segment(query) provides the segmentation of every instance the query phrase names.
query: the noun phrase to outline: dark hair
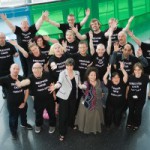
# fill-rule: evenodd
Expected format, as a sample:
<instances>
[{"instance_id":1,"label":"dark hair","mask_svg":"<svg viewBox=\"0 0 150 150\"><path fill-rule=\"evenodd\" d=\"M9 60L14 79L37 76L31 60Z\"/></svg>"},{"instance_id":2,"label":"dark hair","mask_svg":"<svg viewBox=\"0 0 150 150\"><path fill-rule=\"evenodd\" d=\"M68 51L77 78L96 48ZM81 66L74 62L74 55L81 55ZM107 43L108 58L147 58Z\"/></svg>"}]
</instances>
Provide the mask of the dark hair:
<instances>
[{"instance_id":1,"label":"dark hair","mask_svg":"<svg viewBox=\"0 0 150 150\"><path fill-rule=\"evenodd\" d=\"M96 80L99 79L98 69L95 67L90 67L86 70L84 78L85 81L89 81L88 77L91 72L95 72L96 74Z\"/></svg>"},{"instance_id":2,"label":"dark hair","mask_svg":"<svg viewBox=\"0 0 150 150\"><path fill-rule=\"evenodd\" d=\"M43 41L43 45L48 45L48 42L44 39L42 35L38 35L34 37L34 40L38 46L37 41L40 37Z\"/></svg>"},{"instance_id":3,"label":"dark hair","mask_svg":"<svg viewBox=\"0 0 150 150\"><path fill-rule=\"evenodd\" d=\"M68 66L75 66L75 62L74 59L70 58L69 58L65 61L65 65Z\"/></svg>"},{"instance_id":4,"label":"dark hair","mask_svg":"<svg viewBox=\"0 0 150 150\"><path fill-rule=\"evenodd\" d=\"M79 45L82 44L80 45L85 44L88 48L88 45L86 41L85 40L81 40L83 41L80 41L78 45Z\"/></svg>"},{"instance_id":5,"label":"dark hair","mask_svg":"<svg viewBox=\"0 0 150 150\"><path fill-rule=\"evenodd\" d=\"M115 77L116 75L119 76L120 79L120 74L118 72L114 72L111 74L111 78Z\"/></svg>"}]
</instances>

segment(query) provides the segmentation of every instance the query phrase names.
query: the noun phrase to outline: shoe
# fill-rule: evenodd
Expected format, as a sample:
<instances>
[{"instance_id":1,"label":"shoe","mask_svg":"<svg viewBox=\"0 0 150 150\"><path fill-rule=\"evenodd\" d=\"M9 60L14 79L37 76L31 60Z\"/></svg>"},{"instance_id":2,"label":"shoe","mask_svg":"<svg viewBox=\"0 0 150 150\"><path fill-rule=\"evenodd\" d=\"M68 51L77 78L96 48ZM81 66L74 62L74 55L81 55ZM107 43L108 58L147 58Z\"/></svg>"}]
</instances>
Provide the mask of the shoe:
<instances>
[{"instance_id":1,"label":"shoe","mask_svg":"<svg viewBox=\"0 0 150 150\"><path fill-rule=\"evenodd\" d=\"M12 140L17 140L18 136L17 133L12 133L11 136L12 136Z\"/></svg>"},{"instance_id":2,"label":"shoe","mask_svg":"<svg viewBox=\"0 0 150 150\"><path fill-rule=\"evenodd\" d=\"M62 141L60 142L64 141L65 137L61 135L59 137L59 141Z\"/></svg>"},{"instance_id":3,"label":"shoe","mask_svg":"<svg viewBox=\"0 0 150 150\"><path fill-rule=\"evenodd\" d=\"M23 124L19 125L23 128L27 128L25 129L32 130L33 129L31 125L27 123L26 125L21 125Z\"/></svg>"},{"instance_id":4,"label":"shoe","mask_svg":"<svg viewBox=\"0 0 150 150\"><path fill-rule=\"evenodd\" d=\"M55 127L51 127L50 125L49 130L49 132L50 134L55 132Z\"/></svg>"},{"instance_id":5,"label":"shoe","mask_svg":"<svg viewBox=\"0 0 150 150\"><path fill-rule=\"evenodd\" d=\"M35 126L35 133L40 133L41 131L41 127L39 126Z\"/></svg>"},{"instance_id":6,"label":"shoe","mask_svg":"<svg viewBox=\"0 0 150 150\"><path fill-rule=\"evenodd\" d=\"M125 127L128 129L131 129L132 127L133 126L129 124Z\"/></svg>"},{"instance_id":7,"label":"shoe","mask_svg":"<svg viewBox=\"0 0 150 150\"><path fill-rule=\"evenodd\" d=\"M133 129L133 131L135 131L139 129L139 127L138 126L134 126Z\"/></svg>"}]
</instances>

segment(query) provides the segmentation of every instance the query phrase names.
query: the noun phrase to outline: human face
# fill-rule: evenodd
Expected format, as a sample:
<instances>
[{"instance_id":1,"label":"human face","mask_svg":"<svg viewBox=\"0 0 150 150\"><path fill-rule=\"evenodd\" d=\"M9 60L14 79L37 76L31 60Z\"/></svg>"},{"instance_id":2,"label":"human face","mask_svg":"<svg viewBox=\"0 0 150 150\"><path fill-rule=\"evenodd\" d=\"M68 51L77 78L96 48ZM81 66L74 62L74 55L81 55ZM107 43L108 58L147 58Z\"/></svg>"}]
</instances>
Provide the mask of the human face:
<instances>
[{"instance_id":1,"label":"human face","mask_svg":"<svg viewBox=\"0 0 150 150\"><path fill-rule=\"evenodd\" d=\"M125 45L123 49L123 54L125 58L128 58L130 54L131 56L132 52L130 45L129 47L129 45Z\"/></svg>"},{"instance_id":2,"label":"human face","mask_svg":"<svg viewBox=\"0 0 150 150\"><path fill-rule=\"evenodd\" d=\"M82 43L84 44L79 44L79 53L83 56L85 56L88 48L86 44Z\"/></svg>"},{"instance_id":3,"label":"human face","mask_svg":"<svg viewBox=\"0 0 150 150\"><path fill-rule=\"evenodd\" d=\"M37 78L41 77L42 75L43 68L41 64L39 63L35 63L32 68L33 75Z\"/></svg>"},{"instance_id":4,"label":"human face","mask_svg":"<svg viewBox=\"0 0 150 150\"><path fill-rule=\"evenodd\" d=\"M75 20L74 16L68 16L67 20L69 24L70 27L74 26Z\"/></svg>"},{"instance_id":5,"label":"human face","mask_svg":"<svg viewBox=\"0 0 150 150\"><path fill-rule=\"evenodd\" d=\"M15 64L13 64L12 66L11 64L10 72L11 76L16 77L18 76L20 70L19 65Z\"/></svg>"},{"instance_id":6,"label":"human face","mask_svg":"<svg viewBox=\"0 0 150 150\"><path fill-rule=\"evenodd\" d=\"M53 49L54 51L55 56L60 57L62 56L63 52L61 45L55 45Z\"/></svg>"},{"instance_id":7,"label":"human face","mask_svg":"<svg viewBox=\"0 0 150 150\"><path fill-rule=\"evenodd\" d=\"M40 51L38 47L39 46L33 45L35 46L30 47L30 49L32 53L35 57L38 57L40 55Z\"/></svg>"},{"instance_id":8,"label":"human face","mask_svg":"<svg viewBox=\"0 0 150 150\"><path fill-rule=\"evenodd\" d=\"M96 20L94 23L93 21L90 25L92 30L95 32L100 30L100 26Z\"/></svg>"},{"instance_id":9,"label":"human face","mask_svg":"<svg viewBox=\"0 0 150 150\"><path fill-rule=\"evenodd\" d=\"M119 44L124 45L126 42L126 35L122 33L120 33L119 32L118 37Z\"/></svg>"},{"instance_id":10,"label":"human face","mask_svg":"<svg viewBox=\"0 0 150 150\"><path fill-rule=\"evenodd\" d=\"M21 28L23 32L27 32L29 30L29 26L28 21L22 21L21 24Z\"/></svg>"},{"instance_id":11,"label":"human face","mask_svg":"<svg viewBox=\"0 0 150 150\"><path fill-rule=\"evenodd\" d=\"M113 84L118 85L120 82L120 77L118 75L114 75L116 76L112 77L112 80Z\"/></svg>"},{"instance_id":12,"label":"human face","mask_svg":"<svg viewBox=\"0 0 150 150\"><path fill-rule=\"evenodd\" d=\"M44 46L43 43L43 39L42 38L38 38L37 40L37 44L39 47L43 47Z\"/></svg>"},{"instance_id":13,"label":"human face","mask_svg":"<svg viewBox=\"0 0 150 150\"><path fill-rule=\"evenodd\" d=\"M72 32L68 31L67 33L66 31L66 38L69 43L73 42L74 40L74 36Z\"/></svg>"},{"instance_id":14,"label":"human face","mask_svg":"<svg viewBox=\"0 0 150 150\"><path fill-rule=\"evenodd\" d=\"M96 72L93 71L92 70L88 76L89 82L93 82L96 81Z\"/></svg>"},{"instance_id":15,"label":"human face","mask_svg":"<svg viewBox=\"0 0 150 150\"><path fill-rule=\"evenodd\" d=\"M73 67L74 69L73 65L66 65L66 68L68 72L69 72L73 71Z\"/></svg>"},{"instance_id":16,"label":"human face","mask_svg":"<svg viewBox=\"0 0 150 150\"><path fill-rule=\"evenodd\" d=\"M6 38L4 33L0 33L0 46L4 46L5 44L5 42Z\"/></svg>"},{"instance_id":17,"label":"human face","mask_svg":"<svg viewBox=\"0 0 150 150\"><path fill-rule=\"evenodd\" d=\"M102 57L104 55L105 51L104 47L98 46L96 50L97 53L99 57Z\"/></svg>"},{"instance_id":18,"label":"human face","mask_svg":"<svg viewBox=\"0 0 150 150\"><path fill-rule=\"evenodd\" d=\"M134 68L134 74L136 78L140 78L142 74L142 68L141 70L138 66Z\"/></svg>"}]
</instances>

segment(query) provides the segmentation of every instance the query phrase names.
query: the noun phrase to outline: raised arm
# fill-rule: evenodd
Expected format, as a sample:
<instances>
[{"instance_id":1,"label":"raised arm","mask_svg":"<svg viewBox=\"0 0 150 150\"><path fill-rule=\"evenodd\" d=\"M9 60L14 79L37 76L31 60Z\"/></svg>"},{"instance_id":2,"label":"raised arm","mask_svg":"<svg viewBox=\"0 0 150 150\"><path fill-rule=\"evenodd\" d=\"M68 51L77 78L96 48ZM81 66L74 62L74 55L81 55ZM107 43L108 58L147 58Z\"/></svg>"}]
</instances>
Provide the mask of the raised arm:
<instances>
[{"instance_id":1,"label":"raised arm","mask_svg":"<svg viewBox=\"0 0 150 150\"><path fill-rule=\"evenodd\" d=\"M130 37L140 46L141 46L141 40L137 38L134 34L134 33L129 30L127 32Z\"/></svg>"},{"instance_id":2,"label":"raised arm","mask_svg":"<svg viewBox=\"0 0 150 150\"><path fill-rule=\"evenodd\" d=\"M48 16L48 11L44 11L46 12L43 12L41 16L37 21L35 24L36 29L39 30L45 19L46 20Z\"/></svg>"},{"instance_id":3,"label":"raised arm","mask_svg":"<svg viewBox=\"0 0 150 150\"><path fill-rule=\"evenodd\" d=\"M44 20L54 26L59 28L60 27L60 23L54 21L49 18L47 17L49 16L45 16Z\"/></svg>"},{"instance_id":4,"label":"raised arm","mask_svg":"<svg viewBox=\"0 0 150 150\"><path fill-rule=\"evenodd\" d=\"M113 32L111 28L110 32L107 44L107 46L106 50L108 55L110 55L111 51L112 41L111 39Z\"/></svg>"},{"instance_id":5,"label":"raised arm","mask_svg":"<svg viewBox=\"0 0 150 150\"><path fill-rule=\"evenodd\" d=\"M95 51L93 44L93 33L90 29L89 33L90 41L89 39L90 51L91 55L94 55Z\"/></svg>"},{"instance_id":6,"label":"raised arm","mask_svg":"<svg viewBox=\"0 0 150 150\"><path fill-rule=\"evenodd\" d=\"M0 16L2 19L8 26L12 31L14 33L16 29L16 26L12 24L10 20L7 18L6 14L0 14Z\"/></svg>"},{"instance_id":7,"label":"raised arm","mask_svg":"<svg viewBox=\"0 0 150 150\"><path fill-rule=\"evenodd\" d=\"M88 8L85 12L86 15L80 23L80 26L83 26L85 24L89 17L90 13L90 9Z\"/></svg>"},{"instance_id":8,"label":"raised arm","mask_svg":"<svg viewBox=\"0 0 150 150\"><path fill-rule=\"evenodd\" d=\"M84 33L84 35L81 35L78 31L77 27L72 27L73 32L74 32L79 40L83 40L87 39L87 37Z\"/></svg>"},{"instance_id":9,"label":"raised arm","mask_svg":"<svg viewBox=\"0 0 150 150\"><path fill-rule=\"evenodd\" d=\"M59 43L57 39L53 38L51 38L47 35L45 35L43 36L44 40L45 40L54 44L55 43Z\"/></svg>"},{"instance_id":10,"label":"raised arm","mask_svg":"<svg viewBox=\"0 0 150 150\"><path fill-rule=\"evenodd\" d=\"M16 40L9 40L8 42L15 46L22 54L25 58L28 58L29 56L27 52L19 45L18 44Z\"/></svg>"},{"instance_id":11,"label":"raised arm","mask_svg":"<svg viewBox=\"0 0 150 150\"><path fill-rule=\"evenodd\" d=\"M128 79L128 75L124 68L124 66L123 62L120 62L120 68L123 74L123 79L124 83L126 83Z\"/></svg>"},{"instance_id":12,"label":"raised arm","mask_svg":"<svg viewBox=\"0 0 150 150\"><path fill-rule=\"evenodd\" d=\"M129 30L131 22L133 21L134 17L135 16L131 16L129 19L127 24L125 28L123 28L123 32L124 30L125 32Z\"/></svg>"},{"instance_id":13,"label":"raised arm","mask_svg":"<svg viewBox=\"0 0 150 150\"><path fill-rule=\"evenodd\" d=\"M108 82L108 75L110 74L111 70L111 66L110 64L107 68L107 70L104 76L103 77L103 81L106 86Z\"/></svg>"}]
</instances>

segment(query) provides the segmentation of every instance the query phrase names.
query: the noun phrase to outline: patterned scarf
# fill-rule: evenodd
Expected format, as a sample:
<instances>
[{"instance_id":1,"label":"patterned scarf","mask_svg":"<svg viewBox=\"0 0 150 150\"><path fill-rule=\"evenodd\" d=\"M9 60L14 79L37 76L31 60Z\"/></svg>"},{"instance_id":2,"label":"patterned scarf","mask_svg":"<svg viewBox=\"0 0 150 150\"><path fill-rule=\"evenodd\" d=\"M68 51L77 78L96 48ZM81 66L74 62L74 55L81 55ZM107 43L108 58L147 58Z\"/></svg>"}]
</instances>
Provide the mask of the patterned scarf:
<instances>
[{"instance_id":1,"label":"patterned scarf","mask_svg":"<svg viewBox=\"0 0 150 150\"><path fill-rule=\"evenodd\" d=\"M94 109L96 104L96 90L93 86L88 83L87 84L87 88L84 93L84 106L90 110L90 111Z\"/></svg>"}]
</instances>

